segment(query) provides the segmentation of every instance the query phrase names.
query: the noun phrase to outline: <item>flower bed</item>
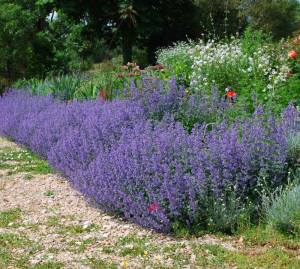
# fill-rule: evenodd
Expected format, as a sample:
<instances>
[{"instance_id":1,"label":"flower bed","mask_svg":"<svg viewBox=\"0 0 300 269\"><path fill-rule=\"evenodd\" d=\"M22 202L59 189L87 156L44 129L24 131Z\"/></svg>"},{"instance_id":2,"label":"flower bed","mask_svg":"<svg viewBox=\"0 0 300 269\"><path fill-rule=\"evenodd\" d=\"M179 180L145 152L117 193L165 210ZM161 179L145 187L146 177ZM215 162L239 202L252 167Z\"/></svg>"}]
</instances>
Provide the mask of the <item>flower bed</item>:
<instances>
[{"instance_id":1,"label":"flower bed","mask_svg":"<svg viewBox=\"0 0 300 269\"><path fill-rule=\"evenodd\" d=\"M177 43L170 47L162 49L157 52L157 61L165 66L165 72L175 74L180 79L184 81L185 85L195 92L200 92L209 94L211 87L216 86L223 93L227 87L232 87L239 97L237 101L250 104L254 101L267 105L275 111L279 112L291 102L299 106L300 83L299 76L299 57L298 53L299 49L295 44L291 44L287 41L277 42L273 42L269 36L260 31L253 31L248 28L240 38L233 37L225 40L202 40Z\"/></svg>"},{"instance_id":2,"label":"flower bed","mask_svg":"<svg viewBox=\"0 0 300 269\"><path fill-rule=\"evenodd\" d=\"M189 134L180 123L166 115L161 115L160 121L153 120L152 114L168 112L178 109L181 100L185 98L182 90L173 85L173 91L166 92L152 90L150 95L130 95L134 97L110 102L92 101L65 103L43 96L33 96L22 91L8 91L0 101L0 134L12 138L48 159L52 166L68 177L73 186L84 194L88 200L106 210L115 212L143 226L166 232L183 227L196 230L204 229L219 230L232 232L239 223L241 216L248 214L253 218L257 217L260 200L259 192L266 188L273 189L285 183L288 169L287 161L287 137L299 127L299 113L290 105L284 112L280 120L275 119L259 107L251 118L228 124L224 122L217 124L210 131L204 123L195 127Z\"/></svg>"}]
</instances>

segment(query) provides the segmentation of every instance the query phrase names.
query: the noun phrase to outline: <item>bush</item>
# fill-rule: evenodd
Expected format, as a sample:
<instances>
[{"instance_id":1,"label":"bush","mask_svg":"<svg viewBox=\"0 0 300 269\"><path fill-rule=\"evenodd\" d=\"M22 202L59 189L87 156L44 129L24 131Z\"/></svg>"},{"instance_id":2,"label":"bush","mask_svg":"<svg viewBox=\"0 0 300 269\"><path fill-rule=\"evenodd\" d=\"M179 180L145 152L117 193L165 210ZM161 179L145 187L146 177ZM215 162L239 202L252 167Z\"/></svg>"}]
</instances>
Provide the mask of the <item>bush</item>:
<instances>
[{"instance_id":1,"label":"bush","mask_svg":"<svg viewBox=\"0 0 300 269\"><path fill-rule=\"evenodd\" d=\"M157 60L166 66L166 73L176 74L189 87L191 92L209 94L212 87L218 87L220 94L225 95L225 90L229 85L237 94L239 102L245 103L251 108L253 99L258 103L268 104L272 109L278 113L291 102L299 105L299 97L300 81L298 77L299 71L298 65L299 59L288 59L288 50L293 48L284 42L273 43L270 36L260 31L255 31L249 28L240 39L233 37L224 41L210 40L206 41L200 40L196 42L180 43L165 49L159 50Z\"/></svg>"},{"instance_id":2,"label":"bush","mask_svg":"<svg viewBox=\"0 0 300 269\"><path fill-rule=\"evenodd\" d=\"M289 70L287 63L287 56L282 54L281 50L275 49L273 45L266 43L262 47L257 47L255 51L251 51L238 39L233 39L227 43L210 41L206 43L201 43L192 50L191 55L193 61L191 81L191 87L199 91L208 91L212 85L216 85L222 91L229 86L233 87L238 94L250 101L254 94L260 102L272 101L276 97L280 87L286 82Z\"/></svg>"},{"instance_id":3,"label":"bush","mask_svg":"<svg viewBox=\"0 0 300 269\"><path fill-rule=\"evenodd\" d=\"M242 220L240 216L247 216L248 206L252 204L259 209L262 201L256 190L260 187L258 177L264 173L267 187L272 190L286 183L287 168L287 136L294 130L299 114L292 106L288 107L280 120L275 119L259 107L251 118L236 121L231 124L224 122L216 124L209 130L205 124L197 126L188 133L179 122L174 121L170 113L175 115L181 103L186 97L183 90L173 81L169 90L150 84L148 90L144 88L145 95L139 93L142 89L131 89L128 99L109 102L97 101L73 102L68 104L57 101L48 96L35 96L19 91L9 91L0 101L0 133L11 138L29 147L49 160L52 165L68 177L73 185L79 190L92 202L106 210L113 211L143 226L162 231L178 230L180 226L194 232L201 229L233 232ZM167 111L159 117L160 122L152 115ZM257 217L257 212L253 212L251 218Z\"/></svg>"},{"instance_id":4,"label":"bush","mask_svg":"<svg viewBox=\"0 0 300 269\"><path fill-rule=\"evenodd\" d=\"M299 132L291 134L288 138L288 160L291 165L300 165L300 132Z\"/></svg>"},{"instance_id":5,"label":"bush","mask_svg":"<svg viewBox=\"0 0 300 269\"><path fill-rule=\"evenodd\" d=\"M278 194L273 197L270 204L268 206L266 212L267 219L267 223L275 228L281 232L289 234L300 235L300 186L298 180L298 184L293 184L284 190L280 190Z\"/></svg>"},{"instance_id":6,"label":"bush","mask_svg":"<svg viewBox=\"0 0 300 269\"><path fill-rule=\"evenodd\" d=\"M192 72L192 66L193 62L188 52L194 44L192 43L179 42L179 43L174 44L174 46L167 48L158 50L156 54L157 54L157 62L162 65L166 67L169 72L177 77L180 82L186 84L187 87L189 84Z\"/></svg>"}]
</instances>

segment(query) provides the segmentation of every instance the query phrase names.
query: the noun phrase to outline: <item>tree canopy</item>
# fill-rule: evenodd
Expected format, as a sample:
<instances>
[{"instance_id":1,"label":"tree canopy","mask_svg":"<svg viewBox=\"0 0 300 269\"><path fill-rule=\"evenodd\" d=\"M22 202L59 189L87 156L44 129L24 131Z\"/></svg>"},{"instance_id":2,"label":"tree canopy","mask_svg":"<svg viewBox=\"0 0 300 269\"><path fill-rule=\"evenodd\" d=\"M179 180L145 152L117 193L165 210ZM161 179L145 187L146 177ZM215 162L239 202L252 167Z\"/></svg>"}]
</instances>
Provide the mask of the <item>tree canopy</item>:
<instances>
[{"instance_id":1,"label":"tree canopy","mask_svg":"<svg viewBox=\"0 0 300 269\"><path fill-rule=\"evenodd\" d=\"M194 39L206 36L216 38L220 38L230 35L243 32L247 25L262 29L267 32L271 32L275 38L286 37L297 29L299 14L299 4L297 0L195 0L157 0L153 1L139 0L79 0L75 1L67 0L0 0L0 72L5 73L10 79L16 76L43 76L49 72L67 72L87 67L89 62L103 58L110 51L115 48L120 48L124 63L132 61L134 48L142 48L146 52L149 64L155 62L155 51L160 47L167 46L177 41L189 38Z\"/></svg>"}]
</instances>

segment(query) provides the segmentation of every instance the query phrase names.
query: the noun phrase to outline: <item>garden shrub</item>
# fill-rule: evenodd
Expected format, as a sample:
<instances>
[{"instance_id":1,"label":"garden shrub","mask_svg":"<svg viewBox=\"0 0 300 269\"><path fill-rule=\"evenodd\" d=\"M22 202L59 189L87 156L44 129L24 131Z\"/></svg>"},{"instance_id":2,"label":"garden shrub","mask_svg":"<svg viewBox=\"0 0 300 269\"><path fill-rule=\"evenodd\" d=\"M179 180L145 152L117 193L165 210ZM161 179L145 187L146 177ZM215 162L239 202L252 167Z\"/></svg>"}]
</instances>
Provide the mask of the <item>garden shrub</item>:
<instances>
[{"instance_id":1,"label":"garden shrub","mask_svg":"<svg viewBox=\"0 0 300 269\"><path fill-rule=\"evenodd\" d=\"M280 87L286 82L289 70L287 63L287 55L284 55L279 49L275 50L273 44L264 44L264 46L257 48L254 52L244 51L240 39L233 39L229 42L218 42L210 41L196 45L191 52L191 56L193 60L193 72L191 76L191 87L195 88L199 91L207 91L213 85L217 85L222 91L228 86L233 87L240 95L250 99L254 93L261 102L266 102L275 98Z\"/></svg>"},{"instance_id":2,"label":"garden shrub","mask_svg":"<svg viewBox=\"0 0 300 269\"><path fill-rule=\"evenodd\" d=\"M288 138L288 160L291 165L300 165L300 133L299 131L295 133L292 133Z\"/></svg>"},{"instance_id":3,"label":"garden shrub","mask_svg":"<svg viewBox=\"0 0 300 269\"><path fill-rule=\"evenodd\" d=\"M218 40L200 40L196 42L179 43L167 48L158 51L157 61L165 65L167 72L175 74L179 77L184 77L184 84L190 87L190 90L197 93L209 94L212 87L217 87L221 94L225 94L225 89L230 86L237 94L238 98L238 102L247 104L251 109L253 97L257 103L268 104L274 111L278 113L291 102L299 105L300 84L299 75L299 57L289 58L288 51L294 49L297 55L297 49L284 42L273 43L270 36L260 31L256 31L248 29L241 38L234 37L220 41Z\"/></svg>"},{"instance_id":4,"label":"garden shrub","mask_svg":"<svg viewBox=\"0 0 300 269\"><path fill-rule=\"evenodd\" d=\"M176 75L180 82L188 86L191 78L193 61L189 54L189 51L194 44L193 42L179 42L170 47L161 49L156 52L157 58L157 62L161 64L167 68L171 74Z\"/></svg>"},{"instance_id":5,"label":"garden shrub","mask_svg":"<svg viewBox=\"0 0 300 269\"><path fill-rule=\"evenodd\" d=\"M292 184L285 189L281 189L277 194L272 196L271 202L268 206L266 210L266 215L267 223L272 226L279 231L284 233L297 235L298 237L300 234L300 190L299 179L297 184Z\"/></svg>"},{"instance_id":6,"label":"garden shrub","mask_svg":"<svg viewBox=\"0 0 300 269\"><path fill-rule=\"evenodd\" d=\"M74 187L81 191L89 201L106 210L115 212L143 226L162 231L180 230L180 227L193 231L206 230L232 232L236 230L242 218L248 218L249 204L259 209L262 202L257 190L261 187L259 180L261 173L265 176L266 188L274 189L286 183L288 167L288 137L299 128L299 112L291 105L285 110L280 119L276 119L269 113L258 107L252 117L231 122L224 121L208 127L205 120L187 132L181 122L176 121L174 116L188 97L173 79L169 91L158 84L151 83L142 91L132 86L129 98L107 102L102 100L66 103L56 100L49 96L35 96L19 91L9 91L0 101L0 134L12 138L25 145L49 160L52 165L69 178ZM256 219L258 211L254 211L249 218Z\"/></svg>"}]
</instances>

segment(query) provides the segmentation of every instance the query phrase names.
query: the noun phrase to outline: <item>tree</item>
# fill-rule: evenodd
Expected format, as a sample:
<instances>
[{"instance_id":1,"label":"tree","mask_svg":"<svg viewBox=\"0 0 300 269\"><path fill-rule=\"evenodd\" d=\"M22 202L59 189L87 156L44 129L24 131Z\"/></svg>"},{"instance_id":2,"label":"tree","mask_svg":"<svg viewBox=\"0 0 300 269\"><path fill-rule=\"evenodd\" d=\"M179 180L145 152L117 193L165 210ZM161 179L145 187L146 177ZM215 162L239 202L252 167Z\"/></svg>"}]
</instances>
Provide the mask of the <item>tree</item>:
<instances>
[{"instance_id":1,"label":"tree","mask_svg":"<svg viewBox=\"0 0 300 269\"><path fill-rule=\"evenodd\" d=\"M89 29L83 21L76 22L61 12L54 12L54 1L50 0L0 0L0 68L1 76L11 81L20 77L31 77L35 76L44 77L50 72L68 72L76 69L80 69L94 51L94 32Z\"/></svg>"},{"instance_id":2,"label":"tree","mask_svg":"<svg viewBox=\"0 0 300 269\"><path fill-rule=\"evenodd\" d=\"M26 67L27 61L30 56L30 45L33 29L33 18L29 11L25 11L20 5L15 3L11 3L11 1L1 0L0 3L1 6L0 13L0 63L2 71L5 73L10 81L16 74L15 73L24 71Z\"/></svg>"},{"instance_id":3,"label":"tree","mask_svg":"<svg viewBox=\"0 0 300 269\"><path fill-rule=\"evenodd\" d=\"M195 0L195 2L198 7L200 12L198 17L201 22L201 30L206 36L216 38L221 38L240 33L245 29L247 23L245 17L242 13L242 0L213 0L215 1L207 0Z\"/></svg>"},{"instance_id":4,"label":"tree","mask_svg":"<svg viewBox=\"0 0 300 269\"><path fill-rule=\"evenodd\" d=\"M286 37L293 33L297 28L299 20L299 2L296 0L244 0L243 5L244 14L248 19L249 23L253 28L257 29L261 29L266 32L270 32L275 38L279 38Z\"/></svg>"},{"instance_id":5,"label":"tree","mask_svg":"<svg viewBox=\"0 0 300 269\"><path fill-rule=\"evenodd\" d=\"M116 40L115 44L120 43L123 51L123 59L124 63L132 60L132 49L135 44L144 44L148 49L149 56L153 54L154 47L158 46L159 42L164 43L178 40L178 38L185 38L185 36L196 29L196 19L195 21L196 7L192 0L164 0L151 1L141 0L113 0L109 1L99 0L88 0L70 1L56 1L56 6L68 14L79 20L83 20L91 27L97 30L99 35L107 40L108 43L112 44L112 40Z\"/></svg>"}]
</instances>

